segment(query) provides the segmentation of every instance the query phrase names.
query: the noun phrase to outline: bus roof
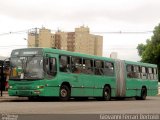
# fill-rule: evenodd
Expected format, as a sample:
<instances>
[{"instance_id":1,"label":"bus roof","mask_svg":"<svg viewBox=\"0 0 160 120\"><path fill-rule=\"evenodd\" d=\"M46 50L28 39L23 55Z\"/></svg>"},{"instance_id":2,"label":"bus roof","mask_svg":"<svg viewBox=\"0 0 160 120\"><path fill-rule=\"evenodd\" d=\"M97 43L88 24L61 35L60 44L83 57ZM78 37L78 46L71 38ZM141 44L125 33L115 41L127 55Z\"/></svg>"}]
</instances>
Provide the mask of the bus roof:
<instances>
[{"instance_id":1,"label":"bus roof","mask_svg":"<svg viewBox=\"0 0 160 120\"><path fill-rule=\"evenodd\" d=\"M133 65L143 66L150 67L157 67L157 65L155 64L146 63L138 62L129 61L125 61L125 63Z\"/></svg>"},{"instance_id":2,"label":"bus roof","mask_svg":"<svg viewBox=\"0 0 160 120\"><path fill-rule=\"evenodd\" d=\"M106 60L112 62L113 62L116 60L111 58L98 56L86 54L76 52L72 52L64 50L63 50L52 48L38 47L39 48L36 47L34 48L29 48L15 49L16 50L34 49L43 49L44 52L52 53L66 55L75 56L87 58L102 60ZM157 65L153 64L138 62L128 61L124 60L126 64L139 65L140 66L153 67L157 67Z\"/></svg>"}]
</instances>

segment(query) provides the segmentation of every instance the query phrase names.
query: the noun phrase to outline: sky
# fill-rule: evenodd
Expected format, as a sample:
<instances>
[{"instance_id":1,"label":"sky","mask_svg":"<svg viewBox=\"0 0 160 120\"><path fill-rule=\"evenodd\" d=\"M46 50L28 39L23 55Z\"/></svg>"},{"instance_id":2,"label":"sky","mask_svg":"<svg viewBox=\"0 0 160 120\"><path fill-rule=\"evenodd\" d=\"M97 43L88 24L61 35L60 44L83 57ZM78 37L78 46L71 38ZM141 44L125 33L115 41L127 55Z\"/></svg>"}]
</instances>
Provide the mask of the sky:
<instances>
[{"instance_id":1,"label":"sky","mask_svg":"<svg viewBox=\"0 0 160 120\"><path fill-rule=\"evenodd\" d=\"M138 44L143 43L148 39L150 39L153 34L147 31L153 31L155 26L157 26L160 22L160 13L159 15L160 7L160 0L0 0L0 56L9 57L12 50L18 48L22 48L27 47L27 31L33 28L39 28L44 27L53 30L72 31L77 27L84 26L89 26L91 34L94 34L103 36L103 56L109 57L111 52L117 52L119 59L135 61L139 61L140 59L136 48ZM124 33L122 32L139 32L137 33Z\"/></svg>"}]
</instances>

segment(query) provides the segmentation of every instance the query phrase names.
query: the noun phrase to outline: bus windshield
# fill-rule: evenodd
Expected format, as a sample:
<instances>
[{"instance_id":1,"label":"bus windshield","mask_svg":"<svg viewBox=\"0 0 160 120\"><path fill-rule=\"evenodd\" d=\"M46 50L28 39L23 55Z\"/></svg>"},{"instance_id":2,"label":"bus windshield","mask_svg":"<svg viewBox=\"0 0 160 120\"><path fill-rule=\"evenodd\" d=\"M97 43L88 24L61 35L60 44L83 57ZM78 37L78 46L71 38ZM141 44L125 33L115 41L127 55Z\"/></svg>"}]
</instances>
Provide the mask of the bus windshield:
<instances>
[{"instance_id":1,"label":"bus windshield","mask_svg":"<svg viewBox=\"0 0 160 120\"><path fill-rule=\"evenodd\" d=\"M33 55L31 56L17 56L11 57L10 63L11 67L11 72L10 79L14 80L29 79L43 79L44 75L43 62L43 57L41 56L37 56Z\"/></svg>"}]
</instances>

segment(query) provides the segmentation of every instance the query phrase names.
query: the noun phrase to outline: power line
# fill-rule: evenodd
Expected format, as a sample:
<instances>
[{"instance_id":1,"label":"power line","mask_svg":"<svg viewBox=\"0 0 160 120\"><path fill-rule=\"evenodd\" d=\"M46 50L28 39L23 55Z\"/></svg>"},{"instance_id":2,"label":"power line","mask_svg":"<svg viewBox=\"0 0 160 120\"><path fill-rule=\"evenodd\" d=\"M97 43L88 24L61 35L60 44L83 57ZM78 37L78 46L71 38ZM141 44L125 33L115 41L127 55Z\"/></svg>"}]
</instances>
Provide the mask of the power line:
<instances>
[{"instance_id":1,"label":"power line","mask_svg":"<svg viewBox=\"0 0 160 120\"><path fill-rule=\"evenodd\" d=\"M90 33L103 34L149 34L154 32L152 31L109 31L107 32L92 32Z\"/></svg>"},{"instance_id":2,"label":"power line","mask_svg":"<svg viewBox=\"0 0 160 120\"><path fill-rule=\"evenodd\" d=\"M90 33L99 34L149 34L154 32L150 30L151 31L123 31L119 30L121 31L103 31L97 32L99 31L92 31L94 32L90 31ZM59 32L63 31L62 32L64 31L57 29L59 30L51 30L52 32L56 32L61 31ZM65 31L68 32L73 32L71 31Z\"/></svg>"},{"instance_id":3,"label":"power line","mask_svg":"<svg viewBox=\"0 0 160 120\"><path fill-rule=\"evenodd\" d=\"M27 46L25 45L10 45L6 46L0 46L0 48L10 47L14 47L23 46Z\"/></svg>"},{"instance_id":4,"label":"power line","mask_svg":"<svg viewBox=\"0 0 160 120\"><path fill-rule=\"evenodd\" d=\"M119 30L121 31L99 31L101 32L95 31L89 33L100 34L149 34L154 32L149 30L150 31L125 31ZM38 31L36 30L41 28L32 28L30 29L24 30L11 32L1 33L0 32L0 36L13 34L17 34L28 33L30 31ZM62 31L60 30L50 30L53 32Z\"/></svg>"},{"instance_id":5,"label":"power line","mask_svg":"<svg viewBox=\"0 0 160 120\"><path fill-rule=\"evenodd\" d=\"M7 35L16 34L29 33L27 32L31 29L29 29L25 30L18 31L10 32L12 31L4 33L0 33L0 36Z\"/></svg>"}]
</instances>

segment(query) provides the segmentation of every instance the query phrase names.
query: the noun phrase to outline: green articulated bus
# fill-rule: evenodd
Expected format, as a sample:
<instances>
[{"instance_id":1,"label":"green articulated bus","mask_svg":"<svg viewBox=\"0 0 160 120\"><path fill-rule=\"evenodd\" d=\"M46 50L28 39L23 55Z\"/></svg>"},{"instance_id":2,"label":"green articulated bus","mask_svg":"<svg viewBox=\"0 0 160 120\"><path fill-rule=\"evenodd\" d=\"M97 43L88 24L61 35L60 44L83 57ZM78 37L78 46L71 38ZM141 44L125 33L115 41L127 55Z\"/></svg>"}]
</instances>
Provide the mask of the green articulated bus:
<instances>
[{"instance_id":1,"label":"green articulated bus","mask_svg":"<svg viewBox=\"0 0 160 120\"><path fill-rule=\"evenodd\" d=\"M90 55L73 52L50 48L27 48L23 49L16 49L12 51L10 59L10 68L11 70L9 84L9 89L8 91L10 96L23 96L31 98L36 97L58 97L60 100L65 101L69 100L71 98L86 98L91 97L95 98L99 100L105 100L107 101L114 97L117 98L134 97L137 99L145 100L147 96L154 96L158 94L158 80L157 65L144 63L119 60L109 58Z\"/></svg>"}]
</instances>

